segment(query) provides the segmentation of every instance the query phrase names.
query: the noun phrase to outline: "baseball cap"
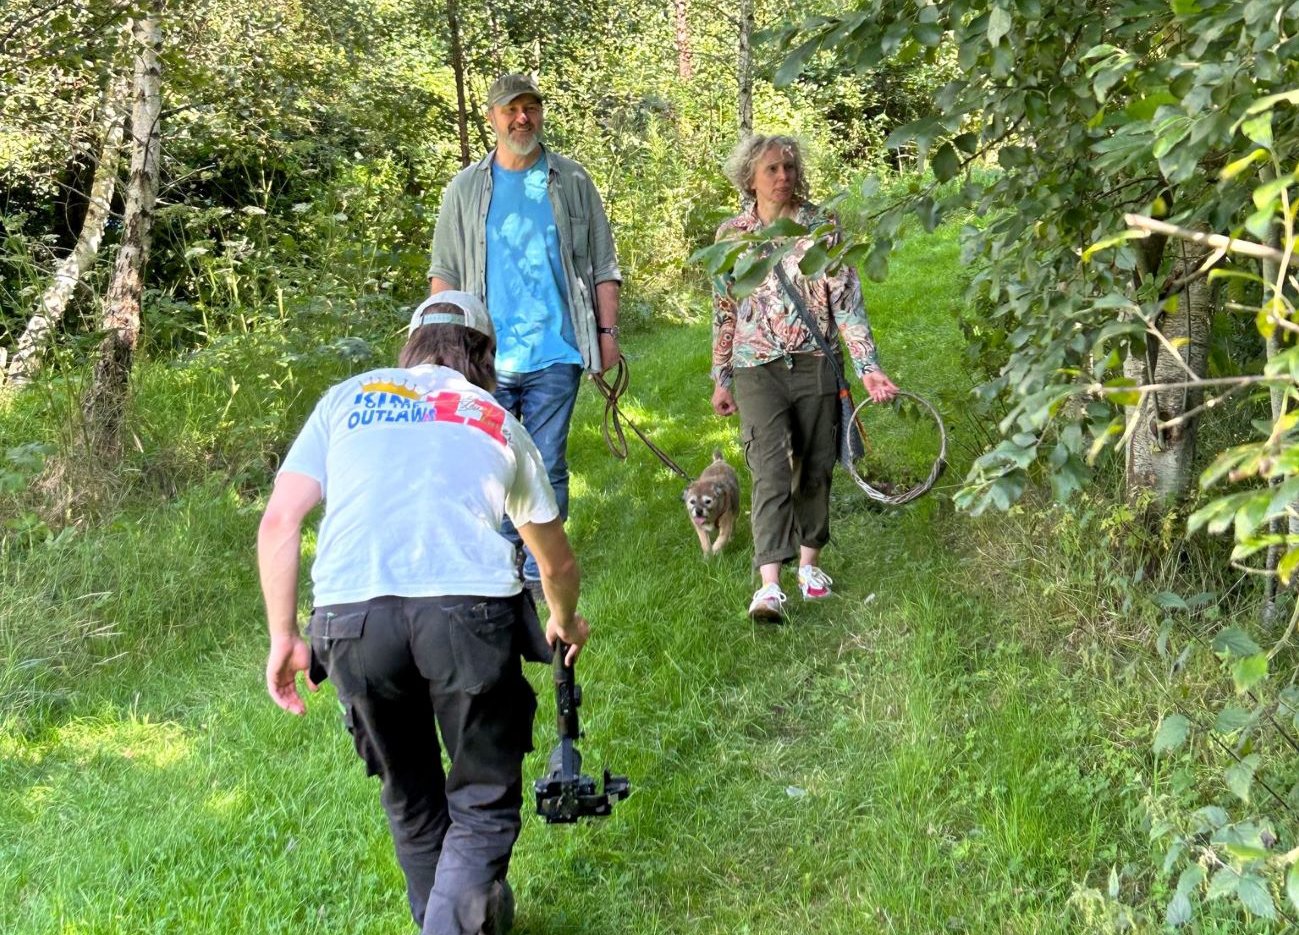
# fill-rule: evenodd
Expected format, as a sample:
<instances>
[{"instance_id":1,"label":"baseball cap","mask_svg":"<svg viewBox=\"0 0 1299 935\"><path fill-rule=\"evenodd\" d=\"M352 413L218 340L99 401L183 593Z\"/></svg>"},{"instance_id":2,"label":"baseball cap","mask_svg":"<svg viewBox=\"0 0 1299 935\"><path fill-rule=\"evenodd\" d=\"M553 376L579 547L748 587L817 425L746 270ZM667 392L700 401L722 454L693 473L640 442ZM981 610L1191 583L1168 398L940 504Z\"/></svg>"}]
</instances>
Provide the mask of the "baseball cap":
<instances>
[{"instance_id":1,"label":"baseball cap","mask_svg":"<svg viewBox=\"0 0 1299 935\"><path fill-rule=\"evenodd\" d=\"M428 297L414 310L408 328L408 336L421 326L433 324L455 324L475 330L495 339L492 321L482 301L472 294L455 290L444 290ZM430 310L435 305L453 305L459 312L451 312L440 309Z\"/></svg>"},{"instance_id":2,"label":"baseball cap","mask_svg":"<svg viewBox=\"0 0 1299 935\"><path fill-rule=\"evenodd\" d=\"M535 80L528 74L507 74L499 77L494 81L489 90L487 101L489 107L501 106L507 104L519 96L526 94L530 94L536 97L540 103L544 101Z\"/></svg>"}]
</instances>

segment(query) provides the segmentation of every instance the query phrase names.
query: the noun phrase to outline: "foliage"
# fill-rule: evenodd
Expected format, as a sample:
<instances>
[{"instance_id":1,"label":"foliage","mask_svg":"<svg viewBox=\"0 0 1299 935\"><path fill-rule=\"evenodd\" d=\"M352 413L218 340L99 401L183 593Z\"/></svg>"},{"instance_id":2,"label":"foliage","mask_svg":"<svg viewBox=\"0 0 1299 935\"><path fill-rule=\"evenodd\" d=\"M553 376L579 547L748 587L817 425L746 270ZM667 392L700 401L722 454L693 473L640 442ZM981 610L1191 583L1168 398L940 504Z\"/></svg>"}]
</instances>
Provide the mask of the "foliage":
<instances>
[{"instance_id":1,"label":"foliage","mask_svg":"<svg viewBox=\"0 0 1299 935\"><path fill-rule=\"evenodd\" d=\"M1011 503L1024 488L1029 469L1055 450L1045 469L1063 478L1064 493L1086 480L1088 456L1122 432L1112 404L1124 401L1116 371L1126 353L1142 351L1146 332L1138 318L1155 319L1171 298L1153 288L1137 294L1133 282L1139 259L1129 236L1106 239L1123 229L1122 212L1154 209L1182 226L1265 233L1281 207L1294 158L1295 110L1289 103L1297 72L1292 47L1299 13L1289 4L1261 2L1244 5L1173 4L1171 12L1136 0L1108 5L1099 13L1088 3L866 3L856 12L785 29L780 36L791 52L782 72L791 77L815 52L832 49L845 64L868 69L891 57L937 59L946 42L955 47L963 74L940 89L935 99L939 112L893 132L890 146L911 147L931 165L937 183L953 179L981 161L994 160L1004 171L990 183L973 180L945 195L923 192L882 211L868 242L885 254L905 212L915 214L928 229L949 212L974 207L988 222L970 231L969 258L986 264L975 291L990 298L996 323L1012 350L1003 371L982 392L1006 397L1012 408L999 427L1005 440L975 466L961 501L972 509ZM1269 183L1262 170L1270 168L1279 180Z\"/></svg>"},{"instance_id":2,"label":"foliage","mask_svg":"<svg viewBox=\"0 0 1299 935\"><path fill-rule=\"evenodd\" d=\"M1151 214L1189 231L1209 230L1281 245L1279 270L1266 279L1237 257L1210 275L1246 280L1245 302L1256 303L1258 337L1295 330L1294 281L1284 267L1295 249L1293 187L1299 180L1298 6L1264 0L1247 4L1027 3L981 2L862 3L852 12L781 30L787 80L817 54L832 53L848 67L871 68L892 58L935 59L950 43L962 72L935 95L938 113L892 132L889 146L913 149L932 169L935 187L899 200L879 213L876 227L858 244L845 244L840 260L886 255L906 213L930 228L952 212L973 209L983 220L968 230L967 262L980 264L974 290L991 318L984 334L1009 349L1002 369L980 392L1008 404L995 445L976 461L957 502L976 514L990 506L1008 510L1038 476L1049 476L1058 499L1077 497L1105 448L1126 437L1121 405L1136 403L1140 392L1120 370L1126 357L1143 354L1161 313L1176 314L1180 285L1169 282L1179 250L1154 269L1123 213ZM1227 899L1250 918L1283 921L1299 906L1280 908L1295 853L1272 814L1284 797L1250 794L1293 768L1288 689L1268 677L1286 638L1268 651L1240 629L1227 629L1199 649L1250 703L1224 702L1206 690L1197 702L1218 711L1212 729L1198 727L1195 704L1168 711L1155 735L1156 752L1173 757L1194 737L1208 737L1209 749L1181 781L1151 786L1152 835L1163 875L1178 874L1163 920L1175 925L1220 914L1194 904ZM1254 440L1221 451L1200 482L1213 498L1192 516L1188 528L1235 532L1234 562L1279 545L1285 582L1299 563L1298 543L1274 522L1292 515L1297 493L1292 442L1296 352L1285 342L1260 373L1245 373L1239 385L1265 378L1283 390L1284 406ZM1232 356L1233 328L1217 328L1211 360L1259 358L1262 344ZM1177 644L1164 628L1159 646L1173 654L1175 675L1198 656L1192 643ZM1205 600L1169 593L1160 606L1195 619ZM1204 767L1222 770L1230 802L1210 796L1202 776ZM969 178L970 168L990 161L1002 170L991 180ZM1109 919L1117 927L1134 924L1141 911L1123 909ZM1118 875L1100 898L1119 904ZM1228 479L1246 488L1223 496L1215 487ZM965 181L943 193L939 184Z\"/></svg>"}]
</instances>

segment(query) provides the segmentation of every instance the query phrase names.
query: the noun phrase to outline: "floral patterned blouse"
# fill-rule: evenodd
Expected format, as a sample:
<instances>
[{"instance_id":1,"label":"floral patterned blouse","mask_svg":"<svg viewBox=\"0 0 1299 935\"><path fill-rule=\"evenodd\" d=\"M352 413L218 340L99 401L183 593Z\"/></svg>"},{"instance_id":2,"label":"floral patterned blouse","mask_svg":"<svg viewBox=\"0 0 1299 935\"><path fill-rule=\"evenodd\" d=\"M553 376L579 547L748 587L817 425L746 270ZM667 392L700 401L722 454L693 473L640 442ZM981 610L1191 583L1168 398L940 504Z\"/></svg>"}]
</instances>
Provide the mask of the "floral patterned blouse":
<instances>
[{"instance_id":1,"label":"floral patterned blouse","mask_svg":"<svg viewBox=\"0 0 1299 935\"><path fill-rule=\"evenodd\" d=\"M821 353L817 343L790 302L774 271L747 297L737 301L730 293L730 277L717 277L714 292L712 376L715 383L729 388L734 368L758 366L796 353ZM876 347L866 313L857 272L848 264L831 274L819 274L813 279L806 279L797 266L813 241L807 236L781 261L788 278L801 290L806 306L832 347L841 333L858 377L879 370ZM716 241L760 231L764 226L754 206L723 223L717 231ZM793 219L810 230L834 219L809 202L803 202ZM840 239L837 231L824 244L828 248Z\"/></svg>"}]
</instances>

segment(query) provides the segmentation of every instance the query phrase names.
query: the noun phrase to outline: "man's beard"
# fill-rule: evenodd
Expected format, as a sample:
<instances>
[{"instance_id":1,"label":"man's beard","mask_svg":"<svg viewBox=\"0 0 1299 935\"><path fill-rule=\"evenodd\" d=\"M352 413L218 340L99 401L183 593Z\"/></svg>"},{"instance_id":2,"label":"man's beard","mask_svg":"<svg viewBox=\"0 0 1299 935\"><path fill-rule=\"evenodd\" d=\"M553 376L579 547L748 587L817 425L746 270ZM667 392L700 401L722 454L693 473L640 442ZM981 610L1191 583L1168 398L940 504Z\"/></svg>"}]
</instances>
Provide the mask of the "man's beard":
<instances>
[{"instance_id":1,"label":"man's beard","mask_svg":"<svg viewBox=\"0 0 1299 935\"><path fill-rule=\"evenodd\" d=\"M518 157L525 157L534 153L540 144L540 133L533 131L527 138L526 142L518 141L508 132L498 138L498 142L514 155Z\"/></svg>"}]
</instances>

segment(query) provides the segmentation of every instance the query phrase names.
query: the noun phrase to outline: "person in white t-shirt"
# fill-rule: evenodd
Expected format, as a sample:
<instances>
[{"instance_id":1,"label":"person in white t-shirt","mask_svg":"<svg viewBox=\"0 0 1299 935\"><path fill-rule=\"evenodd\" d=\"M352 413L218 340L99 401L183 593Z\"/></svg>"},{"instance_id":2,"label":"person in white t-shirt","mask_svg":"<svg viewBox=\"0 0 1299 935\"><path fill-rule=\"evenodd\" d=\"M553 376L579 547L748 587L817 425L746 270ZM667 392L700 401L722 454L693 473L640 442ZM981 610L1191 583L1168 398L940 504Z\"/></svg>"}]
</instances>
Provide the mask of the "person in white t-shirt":
<instances>
[{"instance_id":1,"label":"person in white t-shirt","mask_svg":"<svg viewBox=\"0 0 1299 935\"><path fill-rule=\"evenodd\" d=\"M414 919L424 933L493 935L509 928L514 906L505 875L521 823L522 759L530 748L536 697L521 670L520 658L546 661L547 645L567 644L566 659L571 664L587 640L588 624L576 611L580 576L540 455L520 423L494 401L494 332L482 301L461 291L435 293L415 310L398 367L373 370L337 384L321 399L283 462L259 529L258 559L271 639L265 677L272 700L291 713L305 713L295 676L304 671L312 691L324 677L332 678L357 750L371 775L377 775ZM304 640L297 626L297 588L302 522L322 499L325 504L312 571L314 607ZM506 514L538 561L550 615L543 638L533 604L515 570L513 544L499 533ZM444 775L438 734L452 764Z\"/></svg>"}]
</instances>

